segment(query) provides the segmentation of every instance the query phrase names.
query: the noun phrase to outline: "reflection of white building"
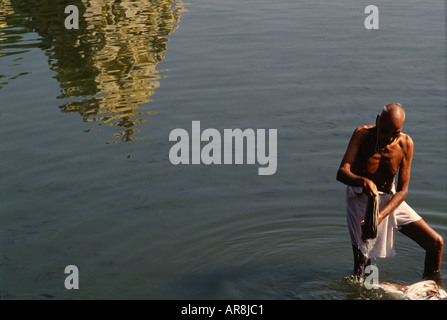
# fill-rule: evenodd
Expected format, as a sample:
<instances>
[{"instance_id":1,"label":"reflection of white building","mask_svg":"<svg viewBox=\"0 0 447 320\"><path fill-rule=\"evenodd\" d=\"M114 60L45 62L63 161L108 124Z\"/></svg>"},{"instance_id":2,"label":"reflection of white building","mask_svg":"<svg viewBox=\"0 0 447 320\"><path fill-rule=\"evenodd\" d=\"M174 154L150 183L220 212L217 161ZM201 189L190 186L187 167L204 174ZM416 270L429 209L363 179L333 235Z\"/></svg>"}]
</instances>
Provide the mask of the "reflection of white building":
<instances>
[{"instance_id":1,"label":"reflection of white building","mask_svg":"<svg viewBox=\"0 0 447 320\"><path fill-rule=\"evenodd\" d=\"M166 49L167 36L176 29L181 15L184 10L184 4L180 1L167 0L163 1L150 0L128 1L117 3L112 3L108 0L81 0L85 7L85 12L83 16L86 25L85 34L76 42L77 46L82 41L88 41L91 45L92 50L87 57L92 67L96 69L95 81L97 89L94 98L85 100L86 106L82 102L70 103L61 107L66 111L79 111L84 117L85 121L98 121L109 124L122 126L129 128L138 123L144 122L144 119L136 119L139 115L156 113L152 111L141 112L140 108L141 104L149 102L152 95L159 85L156 67L158 62L163 61L163 53ZM132 129L128 129L116 135L128 140L134 132Z\"/></svg>"},{"instance_id":2,"label":"reflection of white building","mask_svg":"<svg viewBox=\"0 0 447 320\"><path fill-rule=\"evenodd\" d=\"M6 19L7 16L13 14L14 12L13 8L12 8L10 0L0 0L0 41L5 40L6 40L3 36L6 34L1 29L7 28L8 26ZM0 56L1 58L1 53Z\"/></svg>"},{"instance_id":3,"label":"reflection of white building","mask_svg":"<svg viewBox=\"0 0 447 320\"><path fill-rule=\"evenodd\" d=\"M63 1L16 0L0 0L0 43L5 40L11 41L8 37L2 37L2 28L8 28L7 19L16 13L19 21L37 32L41 37L38 47L46 51L51 69L56 72L55 76L61 87L60 99L75 98L60 107L62 111L79 113L85 121L124 127L124 131L115 134L120 141L134 140L134 126L145 121L140 115L156 113L152 111L142 112L141 104L149 102L155 90L159 86L157 66L158 62L163 61L168 37L177 27L185 5L182 1L168 0L125 0L121 1L99 0L72 0L70 4L77 6L79 10L79 29L66 29L63 22L67 16L64 9L67 4Z\"/></svg>"}]
</instances>

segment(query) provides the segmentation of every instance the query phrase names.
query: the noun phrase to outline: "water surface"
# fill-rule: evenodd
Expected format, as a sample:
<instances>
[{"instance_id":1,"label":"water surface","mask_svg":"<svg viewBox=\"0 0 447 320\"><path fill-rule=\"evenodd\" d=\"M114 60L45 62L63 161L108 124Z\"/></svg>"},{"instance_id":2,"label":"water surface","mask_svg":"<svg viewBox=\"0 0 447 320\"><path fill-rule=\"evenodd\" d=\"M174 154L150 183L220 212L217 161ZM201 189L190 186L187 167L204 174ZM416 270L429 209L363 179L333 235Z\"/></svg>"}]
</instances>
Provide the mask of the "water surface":
<instances>
[{"instance_id":1,"label":"water surface","mask_svg":"<svg viewBox=\"0 0 447 320\"><path fill-rule=\"evenodd\" d=\"M389 297L365 289L350 279L352 256L346 223L343 186L334 177L354 127L372 123L384 104L400 101L408 111L404 131L412 136L415 145L410 192L406 200L442 237L447 238L446 200L445 4L441 1L374 2L380 11L380 30L366 30L364 25L366 1L235 1L138 1L72 0L81 13L79 30L64 28L66 0L50 2L2 0L0 15L1 187L1 299L360 299L385 299ZM171 165L169 133L177 127L190 131L193 120L199 120L203 129L278 129L278 170L273 176L258 176L257 165ZM374 261L380 272L380 280L408 284L421 280L424 252L402 235L398 235L396 258ZM76 265L80 271L80 290L64 290L65 266ZM447 278L444 265L441 276Z\"/></svg>"}]
</instances>

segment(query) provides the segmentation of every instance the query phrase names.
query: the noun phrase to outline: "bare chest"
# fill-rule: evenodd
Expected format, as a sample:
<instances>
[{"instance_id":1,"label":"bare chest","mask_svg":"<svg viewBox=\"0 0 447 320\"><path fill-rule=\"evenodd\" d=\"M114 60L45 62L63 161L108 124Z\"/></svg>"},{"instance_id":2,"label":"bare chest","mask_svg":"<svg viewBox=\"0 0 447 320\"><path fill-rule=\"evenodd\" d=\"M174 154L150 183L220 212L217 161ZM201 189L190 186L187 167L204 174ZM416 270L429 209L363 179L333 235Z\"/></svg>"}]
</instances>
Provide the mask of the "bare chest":
<instances>
[{"instance_id":1,"label":"bare chest","mask_svg":"<svg viewBox=\"0 0 447 320\"><path fill-rule=\"evenodd\" d=\"M394 176L397 172L399 168L400 163L402 162L403 154L400 148L392 147L387 147L377 152L373 152L366 160L366 165L365 169L368 175L378 175L376 174L385 175L390 175Z\"/></svg>"}]
</instances>

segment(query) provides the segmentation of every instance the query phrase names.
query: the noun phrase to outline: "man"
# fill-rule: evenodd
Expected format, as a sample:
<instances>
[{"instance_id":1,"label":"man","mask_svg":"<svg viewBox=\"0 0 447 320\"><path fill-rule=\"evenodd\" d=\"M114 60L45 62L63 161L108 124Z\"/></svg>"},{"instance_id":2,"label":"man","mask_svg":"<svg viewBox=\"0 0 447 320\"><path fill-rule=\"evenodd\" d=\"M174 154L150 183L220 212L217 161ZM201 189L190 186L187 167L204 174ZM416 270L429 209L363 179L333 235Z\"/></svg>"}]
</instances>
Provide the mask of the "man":
<instances>
[{"instance_id":1,"label":"man","mask_svg":"<svg viewBox=\"0 0 447 320\"><path fill-rule=\"evenodd\" d=\"M385 106L381 114L377 116L376 125L367 125L356 128L351 138L337 174L337 180L347 185L346 201L347 205L347 219L354 256L354 274L362 277L365 266L370 263L370 258L394 256L394 232L398 230L418 243L426 252L424 270L424 278L439 279L443 246L443 239L404 201L408 193L413 150L413 141L408 135L401 132L405 119L405 112L401 105L396 103ZM379 196L379 225L378 236L374 239L367 240L362 234L363 222L367 200L369 196ZM395 176L398 171L396 187Z\"/></svg>"}]
</instances>

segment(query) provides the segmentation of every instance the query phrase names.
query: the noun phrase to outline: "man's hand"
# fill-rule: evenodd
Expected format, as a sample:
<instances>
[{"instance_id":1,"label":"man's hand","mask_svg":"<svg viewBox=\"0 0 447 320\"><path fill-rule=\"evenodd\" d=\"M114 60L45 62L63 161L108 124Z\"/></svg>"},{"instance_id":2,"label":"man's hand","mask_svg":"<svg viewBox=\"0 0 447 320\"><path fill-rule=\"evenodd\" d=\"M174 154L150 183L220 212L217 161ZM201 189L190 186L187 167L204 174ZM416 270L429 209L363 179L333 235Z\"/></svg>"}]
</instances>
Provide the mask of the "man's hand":
<instances>
[{"instance_id":1,"label":"man's hand","mask_svg":"<svg viewBox=\"0 0 447 320\"><path fill-rule=\"evenodd\" d=\"M363 178L363 185L362 187L364 192L369 196L378 196L378 190L376 184L371 180L367 178Z\"/></svg>"}]
</instances>

